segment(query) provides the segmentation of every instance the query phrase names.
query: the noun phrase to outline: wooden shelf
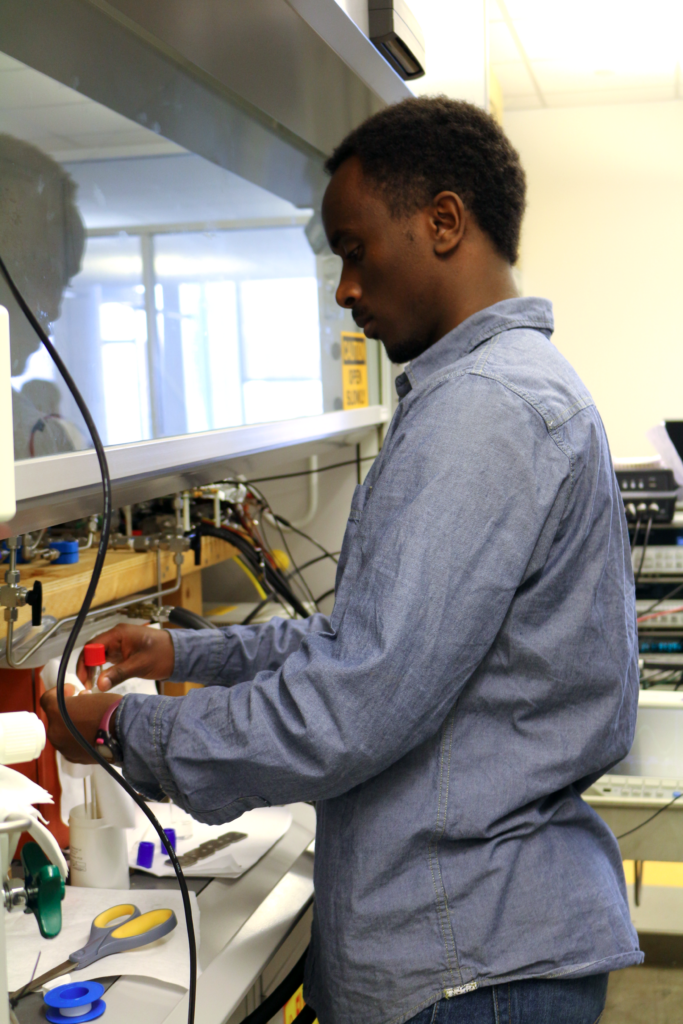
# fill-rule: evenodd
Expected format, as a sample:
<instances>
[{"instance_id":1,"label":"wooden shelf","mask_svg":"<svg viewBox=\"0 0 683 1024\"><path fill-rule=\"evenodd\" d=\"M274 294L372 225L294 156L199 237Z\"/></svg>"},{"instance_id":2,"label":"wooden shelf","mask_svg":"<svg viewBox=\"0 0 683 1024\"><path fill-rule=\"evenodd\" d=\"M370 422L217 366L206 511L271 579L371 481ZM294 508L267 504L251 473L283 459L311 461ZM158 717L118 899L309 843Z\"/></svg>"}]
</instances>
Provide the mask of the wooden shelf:
<instances>
[{"instance_id":1,"label":"wooden shelf","mask_svg":"<svg viewBox=\"0 0 683 1024\"><path fill-rule=\"evenodd\" d=\"M82 552L79 564L58 566L40 562L19 566L22 585L30 588L34 580L41 580L43 587L43 603L45 614L60 618L74 614L79 610L89 584L97 550L93 547ZM157 587L157 553L111 550L107 555L92 607L96 607L128 597ZM197 573L203 568L231 559L239 553L232 545L214 537L202 537L201 564L196 567L194 551L187 551L183 557L182 576L186 577ZM173 552L161 551L161 583L169 586L176 578L176 569ZM31 609L26 606L19 610L18 626L30 620ZM178 604L183 602L169 599L166 604ZM6 570L6 561L0 568L2 575Z\"/></svg>"}]
</instances>

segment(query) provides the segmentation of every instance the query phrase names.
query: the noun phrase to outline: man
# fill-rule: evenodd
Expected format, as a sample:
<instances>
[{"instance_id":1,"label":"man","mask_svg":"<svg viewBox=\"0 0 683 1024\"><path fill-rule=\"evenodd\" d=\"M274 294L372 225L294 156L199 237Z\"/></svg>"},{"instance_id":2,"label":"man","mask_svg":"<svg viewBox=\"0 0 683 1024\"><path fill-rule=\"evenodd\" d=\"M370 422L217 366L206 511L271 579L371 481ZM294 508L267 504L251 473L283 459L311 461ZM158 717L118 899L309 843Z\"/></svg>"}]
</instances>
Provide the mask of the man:
<instances>
[{"instance_id":1,"label":"man","mask_svg":"<svg viewBox=\"0 0 683 1024\"><path fill-rule=\"evenodd\" d=\"M75 201L76 185L70 175L54 160L34 145L0 132L0 250L15 281L44 328L48 330L60 316L63 293L72 278L79 272L85 244L85 230ZM85 443L77 427L59 415L60 392L52 382L32 380L12 392L15 461L83 448ZM29 357L41 347L38 337L19 309L4 279L0 277L0 303L9 307L11 323L11 375L15 378L26 374Z\"/></svg>"},{"instance_id":2,"label":"man","mask_svg":"<svg viewBox=\"0 0 683 1024\"><path fill-rule=\"evenodd\" d=\"M375 115L349 136L332 156L322 215L330 245L344 261L337 296L369 337L380 338L394 362L411 362L397 380L400 402L380 454L363 485L356 487L340 560L333 616L200 633L120 627L101 637L113 662L101 687L132 677L194 679L209 685L183 699L127 695L115 713L126 776L146 795L164 792L203 821L226 822L254 806L304 799L317 801L316 916L306 995L322 1024L401 1024L407 1022L594 1024L603 1009L608 971L642 961L629 915L618 843L579 794L627 753L633 737L638 687L633 579L624 516L602 423L586 388L551 343L552 311L546 300L518 298L513 277L526 186L517 155L492 118L468 104L439 99L411 99ZM69 702L74 719L90 739L113 695ZM48 697L51 739L69 756L79 758Z\"/></svg>"}]
</instances>

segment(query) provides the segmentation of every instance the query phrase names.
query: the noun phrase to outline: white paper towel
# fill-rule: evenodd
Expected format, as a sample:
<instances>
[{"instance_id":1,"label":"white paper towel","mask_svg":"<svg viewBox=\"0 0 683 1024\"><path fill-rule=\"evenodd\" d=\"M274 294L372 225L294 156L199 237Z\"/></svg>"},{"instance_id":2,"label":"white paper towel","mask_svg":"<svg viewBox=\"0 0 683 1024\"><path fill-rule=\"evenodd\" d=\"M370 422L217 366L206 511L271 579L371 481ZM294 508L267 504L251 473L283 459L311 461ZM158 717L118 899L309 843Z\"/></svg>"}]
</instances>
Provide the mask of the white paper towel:
<instances>
[{"instance_id":1,"label":"white paper towel","mask_svg":"<svg viewBox=\"0 0 683 1024\"><path fill-rule=\"evenodd\" d=\"M14 991L28 982L39 952L41 956L36 971L36 977L66 961L70 953L83 947L88 940L93 919L101 912L117 904L132 903L143 913L154 909L171 908L177 916L178 925L169 935L146 947L112 955L71 974L72 980L87 980L118 975L135 975L153 978L187 988L189 980L189 953L186 927L180 892L172 890L112 890L79 888L67 886L62 908L63 925L60 934L55 939L42 939L34 916L16 912L4 915L7 937L9 990ZM195 894L190 892L197 946L200 947L199 910Z\"/></svg>"},{"instance_id":2,"label":"white paper towel","mask_svg":"<svg viewBox=\"0 0 683 1024\"><path fill-rule=\"evenodd\" d=\"M282 807L252 809L228 824L214 826L204 824L192 819L192 837L185 839L178 839L176 849L177 855L183 855L206 841L217 838L228 832L245 832L247 837L183 870L188 877L221 877L236 878L253 866L288 830L292 822L291 811ZM166 851L162 855L160 841L149 823L127 831L130 866L137 867L136 860L139 843L144 840L154 842L155 850L154 860L149 873L159 876L170 876L174 874L172 866L165 863L167 856ZM164 828L175 826L174 815L183 815L182 811L170 804L150 803L150 807Z\"/></svg>"}]
</instances>

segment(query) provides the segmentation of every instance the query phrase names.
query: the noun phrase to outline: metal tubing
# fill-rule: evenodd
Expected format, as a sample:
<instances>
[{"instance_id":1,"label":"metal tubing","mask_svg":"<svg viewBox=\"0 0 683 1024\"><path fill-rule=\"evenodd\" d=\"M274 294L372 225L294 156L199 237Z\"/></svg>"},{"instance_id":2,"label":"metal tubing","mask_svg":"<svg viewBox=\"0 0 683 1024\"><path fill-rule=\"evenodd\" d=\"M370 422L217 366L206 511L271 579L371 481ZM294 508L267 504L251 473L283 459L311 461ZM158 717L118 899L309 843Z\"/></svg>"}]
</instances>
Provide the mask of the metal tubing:
<instances>
[{"instance_id":1,"label":"metal tubing","mask_svg":"<svg viewBox=\"0 0 683 1024\"><path fill-rule=\"evenodd\" d=\"M39 533L37 539L31 544L27 543L26 539L30 534L24 534L22 540L23 540L22 549L22 556L25 562L29 562L37 552L40 544L46 531L43 528Z\"/></svg>"},{"instance_id":2,"label":"metal tubing","mask_svg":"<svg viewBox=\"0 0 683 1024\"><path fill-rule=\"evenodd\" d=\"M7 626L5 658L9 666L14 669L19 668L51 637L65 624L76 620L77 614L59 620L19 659L15 660L13 656L13 631L14 623L10 620ZM88 619L97 615L107 614L140 602L141 598L151 602L178 592L182 585L182 555L177 562L176 582L172 587L166 590L161 589L150 595L138 594L130 598L115 604L92 609L85 618ZM160 556L157 563L158 567L157 587L161 583Z\"/></svg>"}]
</instances>

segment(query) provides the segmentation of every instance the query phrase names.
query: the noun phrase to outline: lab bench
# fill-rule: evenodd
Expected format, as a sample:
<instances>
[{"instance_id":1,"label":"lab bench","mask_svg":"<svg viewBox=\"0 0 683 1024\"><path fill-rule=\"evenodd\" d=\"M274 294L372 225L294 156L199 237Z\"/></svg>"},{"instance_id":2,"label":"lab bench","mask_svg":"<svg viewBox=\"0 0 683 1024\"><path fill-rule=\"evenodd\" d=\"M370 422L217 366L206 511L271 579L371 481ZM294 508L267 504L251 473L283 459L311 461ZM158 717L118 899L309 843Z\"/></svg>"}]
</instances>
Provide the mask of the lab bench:
<instances>
[{"instance_id":1,"label":"lab bench","mask_svg":"<svg viewBox=\"0 0 683 1024\"><path fill-rule=\"evenodd\" d=\"M313 895L313 843L315 832L315 812L311 806L299 803L288 806L294 818L287 833L250 869L238 878L188 879L188 887L196 892L200 911L200 938L199 961L202 972L198 979L196 1024L236 1024L279 984L306 949L310 932ZM187 1018L187 994L181 988L143 977L127 976L115 978L102 977L106 990L104 997L107 1007L102 1021L118 1024L184 1024ZM15 1011L19 1024L45 1024L41 992L22 999ZM131 875L131 891L141 888L177 888L175 878L159 878L136 871Z\"/></svg>"}]
</instances>

